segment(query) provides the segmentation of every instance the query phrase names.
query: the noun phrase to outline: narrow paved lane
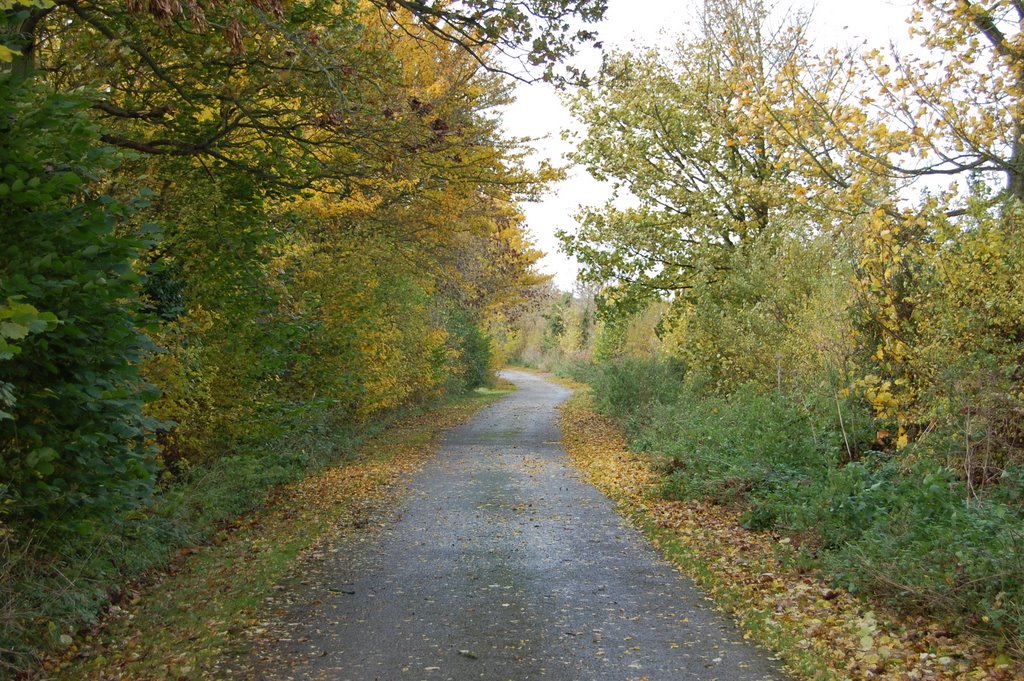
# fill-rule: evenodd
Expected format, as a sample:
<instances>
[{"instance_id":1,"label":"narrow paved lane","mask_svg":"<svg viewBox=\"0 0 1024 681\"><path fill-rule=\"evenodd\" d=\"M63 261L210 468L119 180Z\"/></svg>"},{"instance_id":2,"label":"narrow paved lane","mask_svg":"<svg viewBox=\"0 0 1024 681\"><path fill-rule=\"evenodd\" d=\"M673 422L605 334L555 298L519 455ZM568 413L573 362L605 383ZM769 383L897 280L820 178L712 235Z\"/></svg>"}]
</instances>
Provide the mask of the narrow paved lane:
<instances>
[{"instance_id":1,"label":"narrow paved lane","mask_svg":"<svg viewBox=\"0 0 1024 681\"><path fill-rule=\"evenodd\" d=\"M328 549L291 592L283 621L273 628L281 639L267 651L260 678L352 680L584 680L615 679L748 681L784 678L764 652L743 642L737 630L712 609L690 583L656 555L637 531L623 524L610 502L569 468L556 423L556 406L570 394L566 389L524 372L505 372L520 389L448 434L439 453L409 483L410 493L380 529L343 540Z\"/></svg>"}]
</instances>

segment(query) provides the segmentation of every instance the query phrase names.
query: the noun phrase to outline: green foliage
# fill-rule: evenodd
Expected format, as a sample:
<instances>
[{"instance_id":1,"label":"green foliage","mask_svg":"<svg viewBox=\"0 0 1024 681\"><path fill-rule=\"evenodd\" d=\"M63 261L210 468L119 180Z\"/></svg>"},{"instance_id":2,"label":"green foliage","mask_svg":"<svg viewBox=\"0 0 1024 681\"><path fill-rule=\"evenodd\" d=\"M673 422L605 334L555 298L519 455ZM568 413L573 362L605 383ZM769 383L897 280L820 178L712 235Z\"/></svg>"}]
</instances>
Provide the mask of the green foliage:
<instances>
[{"instance_id":1,"label":"green foliage","mask_svg":"<svg viewBox=\"0 0 1024 681\"><path fill-rule=\"evenodd\" d=\"M650 411L663 405L674 403L682 390L685 374L684 366L676 361L655 361L631 358L625 358L620 360L601 364L600 369L590 377L598 407L604 413L621 415L627 419L633 431L649 422Z\"/></svg>"},{"instance_id":2,"label":"green foliage","mask_svg":"<svg viewBox=\"0 0 1024 681\"><path fill-rule=\"evenodd\" d=\"M250 449L215 458L181 471L176 478L161 485L150 504L110 519L103 533L68 537L45 552L7 546L0 590L0 646L6 651L2 662L16 669L30 666L38 651L56 643L61 635L75 636L78 628L95 623L97 615L113 595L121 594L125 581L166 563L174 548L197 545L210 538L224 523L264 505L275 485L292 482L326 466L345 462L360 442L406 414L400 410L355 427L344 411L321 400L281 405L271 417L274 425L252 424L263 439Z\"/></svg>"},{"instance_id":3,"label":"green foliage","mask_svg":"<svg viewBox=\"0 0 1024 681\"><path fill-rule=\"evenodd\" d=\"M483 332L479 325L469 314L461 310L452 310L447 316L446 327L448 342L458 359L456 365L447 370L451 373L451 380L456 382L449 389L455 392L471 390L491 384L493 380L491 371L492 359L491 339Z\"/></svg>"},{"instance_id":4,"label":"green foliage","mask_svg":"<svg viewBox=\"0 0 1024 681\"><path fill-rule=\"evenodd\" d=\"M583 280L618 286L614 303L634 313L668 292L680 297L716 285L735 248L795 225L810 211L799 197L807 192L800 147L817 147L817 139L797 140L785 130L794 94L783 84L789 74L807 69L804 26L798 13L788 16L783 27L772 27L768 7L758 0L707 0L701 9L704 33L679 41L672 49L613 52L605 57L598 80L569 100L573 113L586 130L572 157L598 179L611 182L618 194L628 188L629 208L614 200L581 210L578 231L559 235L566 250L581 261Z\"/></svg>"},{"instance_id":5,"label":"green foliage","mask_svg":"<svg viewBox=\"0 0 1024 681\"><path fill-rule=\"evenodd\" d=\"M979 498L955 471L929 460L907 464L892 453L865 451L856 461L849 461L848 441L864 452L873 434L844 430L826 396L808 402L777 391L764 392L749 383L724 396L710 389L714 385L662 362L629 360L593 366L579 374L593 385L597 408L625 424L633 449L651 452L664 475L660 493L670 498L702 499L745 506L744 522L750 529L783 531L799 537L805 555L850 590L888 597L903 608L943 614L965 627L1017 641L1024 630L1024 590L1022 584L1024 517L1020 469L1011 468ZM849 424L855 405L842 404Z\"/></svg>"},{"instance_id":6,"label":"green foliage","mask_svg":"<svg viewBox=\"0 0 1024 681\"><path fill-rule=\"evenodd\" d=\"M546 320L542 344L545 350L552 350L558 347L562 338L566 332L566 303L570 301L552 304L547 311L542 313L542 317Z\"/></svg>"},{"instance_id":7,"label":"green foliage","mask_svg":"<svg viewBox=\"0 0 1024 681\"><path fill-rule=\"evenodd\" d=\"M621 366L600 367L602 376L594 384L599 406L609 414L618 414L630 431L632 445L640 450L656 452L665 475L662 493L671 498L708 498L720 503L741 501L751 496L755 499L780 489L797 488L837 464L842 436L836 427L833 413L814 411L778 392L762 393L750 383L729 396L718 396L708 391L709 383L695 376L683 377L674 373L665 381L664 370L656 364L633 361L631 370L623 371ZM760 512L750 518L751 525L772 525L773 521ZM608 400L607 393L621 396L616 401Z\"/></svg>"},{"instance_id":8,"label":"green foliage","mask_svg":"<svg viewBox=\"0 0 1024 681\"><path fill-rule=\"evenodd\" d=\"M885 460L852 464L832 473L815 489L786 500L776 499L770 503L798 508L792 528L817 533L827 550L822 559L839 581L852 590L879 593L907 607L946 614L957 619L962 626L1018 640L1024 630L1024 591L1020 577L1024 561L1021 540L1024 536L1024 515L1019 504L1008 504L997 495L981 499L972 498L964 482L949 469L926 461L908 467Z\"/></svg>"},{"instance_id":9,"label":"green foliage","mask_svg":"<svg viewBox=\"0 0 1024 681\"><path fill-rule=\"evenodd\" d=\"M42 540L51 542L68 530L84 531L127 506L143 503L151 490L155 454L146 439L156 424L142 416L143 401L153 392L140 378L136 366L149 346L139 330L138 276L132 262L144 244L141 240L117 235L116 230L131 215L131 208L90 190L88 186L118 161L108 150L94 147L95 131L84 114L84 101L0 75L0 283L2 350L0 361L0 481L0 517L14 529L17 543Z\"/></svg>"},{"instance_id":10,"label":"green foliage","mask_svg":"<svg viewBox=\"0 0 1024 681\"><path fill-rule=\"evenodd\" d=\"M664 343L673 354L686 360L724 393L753 381L767 388L799 385L806 389L819 382L826 372L840 370L844 358L835 355L845 350L831 333L843 331L844 295L849 286L834 244L826 236L812 234L810 229L793 227L785 235L763 235L735 248L721 260L714 284L702 288L700 293L675 302L664 324ZM822 341L837 347L809 354L806 345Z\"/></svg>"}]
</instances>

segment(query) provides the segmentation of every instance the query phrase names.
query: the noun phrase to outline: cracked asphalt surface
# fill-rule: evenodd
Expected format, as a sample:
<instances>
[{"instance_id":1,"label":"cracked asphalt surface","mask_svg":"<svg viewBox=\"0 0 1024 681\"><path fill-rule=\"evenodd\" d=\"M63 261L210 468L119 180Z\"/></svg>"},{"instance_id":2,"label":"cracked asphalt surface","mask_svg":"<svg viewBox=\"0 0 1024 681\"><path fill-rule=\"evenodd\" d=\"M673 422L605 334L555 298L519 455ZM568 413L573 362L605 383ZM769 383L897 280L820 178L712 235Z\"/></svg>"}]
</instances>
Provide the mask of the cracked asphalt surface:
<instances>
[{"instance_id":1,"label":"cracked asphalt surface","mask_svg":"<svg viewBox=\"0 0 1024 681\"><path fill-rule=\"evenodd\" d=\"M743 640L739 631L615 512L612 502L576 475L560 443L555 409L571 392L528 372L503 372L519 389L447 434L437 455L407 482L408 492L397 507L377 520L378 528L339 539L308 564L289 588L277 621L270 625L275 639L263 652L257 679L392 680L670 680L766 681L786 678L768 654Z\"/></svg>"}]
</instances>

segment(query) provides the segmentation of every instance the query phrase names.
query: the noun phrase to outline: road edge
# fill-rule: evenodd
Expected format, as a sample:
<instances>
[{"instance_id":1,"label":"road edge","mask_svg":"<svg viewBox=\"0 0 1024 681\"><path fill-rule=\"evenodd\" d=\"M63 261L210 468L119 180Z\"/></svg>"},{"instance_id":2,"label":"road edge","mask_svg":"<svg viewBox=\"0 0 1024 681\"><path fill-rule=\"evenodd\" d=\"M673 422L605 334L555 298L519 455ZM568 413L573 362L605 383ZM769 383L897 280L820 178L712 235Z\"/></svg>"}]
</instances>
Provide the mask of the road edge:
<instances>
[{"instance_id":1,"label":"road edge","mask_svg":"<svg viewBox=\"0 0 1024 681\"><path fill-rule=\"evenodd\" d=\"M560 406L560 424L570 461L590 483L615 502L617 510L646 536L661 554L697 584L724 611L737 621L745 637L775 653L792 675L817 681L885 679L898 680L970 681L1024 679L1024 670L1002 663L998 657L979 652L968 640L943 639L938 624L889 612L883 606L866 603L810 574L801 573L787 539L745 530L739 523L739 512L696 502L674 502L654 497L649 491L658 483L647 459L629 449L622 427L591 408L589 386L563 379L555 381L574 389L574 395Z\"/></svg>"},{"instance_id":2,"label":"road edge","mask_svg":"<svg viewBox=\"0 0 1024 681\"><path fill-rule=\"evenodd\" d=\"M247 634L259 628L261 610L275 588L306 555L331 538L361 529L377 509L399 498L399 481L417 469L436 452L441 435L512 392L504 383L500 389L487 389L454 399L401 420L372 436L359 446L351 458L277 489L264 507L237 519L206 544L180 550L164 573L121 606L113 606L102 620L59 656L46 659L35 678L65 680L127 678L134 681L223 677L227 660L234 666L257 640Z\"/></svg>"}]
</instances>

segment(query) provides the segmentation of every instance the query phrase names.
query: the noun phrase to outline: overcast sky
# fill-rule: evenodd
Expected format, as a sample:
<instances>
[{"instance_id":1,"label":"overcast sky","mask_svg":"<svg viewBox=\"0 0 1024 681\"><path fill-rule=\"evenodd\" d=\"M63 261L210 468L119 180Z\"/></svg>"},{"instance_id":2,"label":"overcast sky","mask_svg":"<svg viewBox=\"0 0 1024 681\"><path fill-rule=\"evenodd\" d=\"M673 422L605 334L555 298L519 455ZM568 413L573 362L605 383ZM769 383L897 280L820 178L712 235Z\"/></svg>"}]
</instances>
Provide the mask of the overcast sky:
<instances>
[{"instance_id":1,"label":"overcast sky","mask_svg":"<svg viewBox=\"0 0 1024 681\"><path fill-rule=\"evenodd\" d=\"M891 41L905 42L907 33L906 19L912 6L912 0L817 0L793 0L791 5L778 5L813 10L812 33L819 36L822 44L857 45L866 40L870 46L884 46ZM572 230L576 226L572 216L580 205L600 205L608 198L608 189L591 179L584 169L572 168L568 179L553 187L543 201L524 205L528 225L539 247L548 254L540 265L544 271L555 275L555 284L564 290L572 289L577 270L576 263L559 252L555 232L559 229ZM701 0L609 0L609 9L605 21L596 28L606 47L628 49L633 45L672 44L674 36L684 33ZM561 140L561 130L574 127L573 122L553 88L544 84L520 85L517 89L517 101L503 113L505 129L513 136L543 138L535 145L540 156L561 164L568 145ZM600 52L593 50L579 58L579 63L591 70L600 63Z\"/></svg>"}]
</instances>

